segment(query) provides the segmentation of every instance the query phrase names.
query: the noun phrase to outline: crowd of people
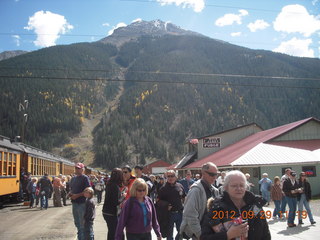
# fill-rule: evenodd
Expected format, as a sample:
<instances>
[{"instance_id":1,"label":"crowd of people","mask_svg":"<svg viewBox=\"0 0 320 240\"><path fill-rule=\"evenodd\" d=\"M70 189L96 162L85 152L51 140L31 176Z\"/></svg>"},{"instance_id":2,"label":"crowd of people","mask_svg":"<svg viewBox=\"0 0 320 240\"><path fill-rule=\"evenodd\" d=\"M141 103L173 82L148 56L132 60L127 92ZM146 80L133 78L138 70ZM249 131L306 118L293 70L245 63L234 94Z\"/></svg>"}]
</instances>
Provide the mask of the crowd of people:
<instances>
[{"instance_id":1,"label":"crowd of people","mask_svg":"<svg viewBox=\"0 0 320 240\"><path fill-rule=\"evenodd\" d=\"M201 173L193 178L192 173L188 170L184 179L180 179L175 170L169 170L161 176L147 175L143 174L141 166L117 168L113 169L105 186L105 197L102 209L102 213L108 228L107 240L124 240L124 229L128 240L152 240L151 230L153 229L158 239L211 239L271 239L267 221L262 216L263 207L267 202L260 196L255 195L249 191L247 178L241 171L219 172L217 167L212 163L207 163L202 166ZM77 239L94 239L92 238L82 238L81 233ZM247 217L249 212L253 214L254 218ZM85 232L77 225L78 230ZM176 227L176 235L173 234Z\"/></svg>"},{"instance_id":2,"label":"crowd of people","mask_svg":"<svg viewBox=\"0 0 320 240\"><path fill-rule=\"evenodd\" d=\"M187 171L185 177L180 179L175 170L169 170L162 175L144 175L142 166L116 168L111 171L110 176L85 176L84 171L85 167L83 163L76 163L75 168L75 174L71 176L64 176L60 175L50 180L47 173L39 179L26 174L28 180L25 188L32 208L40 203L40 209L48 209L48 199L52 197L54 207L66 206L66 198L71 199L73 216L79 240L94 239L93 225L95 217L95 205L101 203L104 191L104 199L102 211L108 230L107 240L124 240L124 228L127 240L151 240L151 230L153 229L159 239L165 238L169 240L192 239L271 239L266 214L262 207L268 206L272 200L275 206L272 216L275 220L286 220L289 227L295 227L295 216L298 211L298 224L303 224L303 219L309 218L311 224L315 224L309 203L311 196L311 188L305 173L301 172L298 179L294 170L287 169L282 177L275 176L272 181L265 172L259 182L261 195L256 195L251 191L254 186L250 181L250 174L236 170L219 172L217 166L209 162L202 166L201 171L193 176L191 171ZM96 194L96 203L92 198ZM174 237L174 226L177 233ZM289 210L285 211L288 204Z\"/></svg>"}]
</instances>

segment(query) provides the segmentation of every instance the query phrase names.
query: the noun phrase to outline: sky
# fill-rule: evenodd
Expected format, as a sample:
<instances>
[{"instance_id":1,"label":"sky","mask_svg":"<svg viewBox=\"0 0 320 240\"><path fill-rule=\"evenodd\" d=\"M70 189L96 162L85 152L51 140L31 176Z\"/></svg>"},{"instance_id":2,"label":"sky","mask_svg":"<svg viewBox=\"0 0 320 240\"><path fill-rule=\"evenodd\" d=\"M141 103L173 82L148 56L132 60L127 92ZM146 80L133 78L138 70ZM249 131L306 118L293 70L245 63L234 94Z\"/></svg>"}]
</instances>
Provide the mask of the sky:
<instances>
[{"instance_id":1,"label":"sky","mask_svg":"<svg viewBox=\"0 0 320 240\"><path fill-rule=\"evenodd\" d=\"M170 22L184 29L197 32L209 37L252 49L261 49L284 53L292 56L320 58L320 0L0 0L0 52L15 50L32 51L56 45L63 45L81 42L92 42L97 41L111 34L115 28L127 26L133 22L142 20L149 21L159 19L165 22Z\"/></svg>"}]
</instances>

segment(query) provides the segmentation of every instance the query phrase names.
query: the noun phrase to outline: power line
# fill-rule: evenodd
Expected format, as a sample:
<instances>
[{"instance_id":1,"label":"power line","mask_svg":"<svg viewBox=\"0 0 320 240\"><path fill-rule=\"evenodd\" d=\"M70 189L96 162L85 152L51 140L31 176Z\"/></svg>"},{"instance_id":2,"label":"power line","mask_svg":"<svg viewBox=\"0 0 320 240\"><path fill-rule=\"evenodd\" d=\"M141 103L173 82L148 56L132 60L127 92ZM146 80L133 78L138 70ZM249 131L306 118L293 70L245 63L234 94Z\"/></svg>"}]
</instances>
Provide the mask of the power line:
<instances>
[{"instance_id":1,"label":"power line","mask_svg":"<svg viewBox=\"0 0 320 240\"><path fill-rule=\"evenodd\" d=\"M256 75L239 74L217 73L207 73L185 72L173 72L153 71L131 70L125 70L125 73L137 73L152 74L159 75L163 74L170 75L176 75L199 76L220 77L243 78L252 78L250 79L257 78L263 79L292 80L297 80L316 81L320 81L320 78L295 77L291 76L278 76ZM87 69L65 68L43 68L27 67L23 68L9 67L1 67L0 65L0 69L28 70L33 69L31 70L48 71L76 71L91 72L114 73L121 72L121 70L116 70L94 69ZM4 77L2 76L0 75L0 77Z\"/></svg>"},{"instance_id":2,"label":"power line","mask_svg":"<svg viewBox=\"0 0 320 240\"><path fill-rule=\"evenodd\" d=\"M205 2L204 6L207 7L223 8L238 9L242 9L255 11L270 12L279 13L279 10L275 10L259 8L255 8L239 6L222 5L212 4L206 4ZM162 3L156 0L121 0L119 1L126 2L131 2L148 3L157 3L159 4ZM292 12L290 13L301 14L300 12L299 12Z\"/></svg>"},{"instance_id":3,"label":"power line","mask_svg":"<svg viewBox=\"0 0 320 240\"><path fill-rule=\"evenodd\" d=\"M8 76L0 75L0 80L1 78L20 79L27 79L50 80L56 80L79 81L95 81L118 82L128 82L151 83L158 83L175 84L198 85L211 85L215 86L238 87L251 87L274 88L302 89L319 90L320 90L320 87L297 86L270 85L247 84L243 84L229 83L230 82L224 83L203 82L197 81L176 81L162 80L158 81L156 80L152 80L124 79L102 78L91 78L71 77L66 78L64 77L35 76Z\"/></svg>"},{"instance_id":4,"label":"power line","mask_svg":"<svg viewBox=\"0 0 320 240\"><path fill-rule=\"evenodd\" d=\"M64 36L65 37L107 37L107 35L90 34L58 34L44 33L40 34L32 33L13 33L3 32L1 33L0 31L0 35L14 35L31 36L35 36L42 35L47 36L45 35L52 36L59 35L60 37Z\"/></svg>"}]
</instances>

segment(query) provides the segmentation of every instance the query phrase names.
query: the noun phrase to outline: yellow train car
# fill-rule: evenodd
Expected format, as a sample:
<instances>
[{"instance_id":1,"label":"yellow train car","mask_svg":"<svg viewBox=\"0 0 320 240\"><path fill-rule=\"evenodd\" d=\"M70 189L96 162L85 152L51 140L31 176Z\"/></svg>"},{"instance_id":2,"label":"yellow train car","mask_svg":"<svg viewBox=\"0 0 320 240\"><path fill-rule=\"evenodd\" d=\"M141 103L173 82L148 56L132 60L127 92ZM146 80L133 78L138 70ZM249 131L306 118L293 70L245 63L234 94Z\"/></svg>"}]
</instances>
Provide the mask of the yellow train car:
<instances>
[{"instance_id":1,"label":"yellow train car","mask_svg":"<svg viewBox=\"0 0 320 240\"><path fill-rule=\"evenodd\" d=\"M19 194L20 184L20 169L21 155L22 151L18 146L12 143L10 139L0 135L0 203L5 198L9 196L16 198L18 198Z\"/></svg>"},{"instance_id":2,"label":"yellow train car","mask_svg":"<svg viewBox=\"0 0 320 240\"><path fill-rule=\"evenodd\" d=\"M60 161L60 172L61 174L66 176L71 175L73 175L75 172L75 163L63 158L61 158Z\"/></svg>"},{"instance_id":3,"label":"yellow train car","mask_svg":"<svg viewBox=\"0 0 320 240\"><path fill-rule=\"evenodd\" d=\"M66 176L74 174L75 167L75 163L62 157L28 145L20 142L13 142L8 138L0 135L0 203L9 198L19 199L19 197L23 197L22 190L26 188L22 186L21 171L23 167L24 173L30 173L32 177L37 177L39 178L46 173L51 177L57 176L61 174ZM92 174L96 175L100 172L90 167L86 167L85 174L89 175Z\"/></svg>"},{"instance_id":4,"label":"yellow train car","mask_svg":"<svg viewBox=\"0 0 320 240\"><path fill-rule=\"evenodd\" d=\"M60 174L60 168L58 160L59 158L54 155L50 153L34 147L21 143L17 143L23 151L22 156L21 163L21 167L24 167L25 171L31 173L31 176L41 177L42 176L46 173L50 176L56 176Z\"/></svg>"}]
</instances>

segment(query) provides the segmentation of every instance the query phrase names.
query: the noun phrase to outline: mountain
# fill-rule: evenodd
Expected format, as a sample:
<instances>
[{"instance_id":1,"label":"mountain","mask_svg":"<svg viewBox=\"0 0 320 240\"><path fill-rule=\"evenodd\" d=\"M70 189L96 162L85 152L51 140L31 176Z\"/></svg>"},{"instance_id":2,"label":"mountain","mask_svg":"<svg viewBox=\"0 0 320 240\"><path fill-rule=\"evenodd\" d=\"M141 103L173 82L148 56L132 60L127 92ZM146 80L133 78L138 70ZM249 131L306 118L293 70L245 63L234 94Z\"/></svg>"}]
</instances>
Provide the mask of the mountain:
<instances>
[{"instance_id":1,"label":"mountain","mask_svg":"<svg viewBox=\"0 0 320 240\"><path fill-rule=\"evenodd\" d=\"M5 51L1 53L0 54L0 61L3 60L17 56L27 53L27 51L17 50L15 51Z\"/></svg>"},{"instance_id":2,"label":"mountain","mask_svg":"<svg viewBox=\"0 0 320 240\"><path fill-rule=\"evenodd\" d=\"M91 137L93 143L89 150L94 152L94 165L109 169L126 164L144 163L156 159L160 159L172 162L177 161L186 151L183 144L190 138L207 135L237 126L255 122L266 129L312 116L320 119L319 83L320 67L320 59L294 57L268 51L248 49L181 29L174 25L157 20L149 22L136 22L126 27L118 29L111 35L95 43L82 43L46 48L9 59L0 62L0 82L2 89L0 96L0 134L12 137L24 132L25 141L36 146L49 150L60 145L63 154L76 160L87 159L77 149L81 145L79 141ZM18 109L19 104L28 99L29 105L28 110ZM88 131L81 131L88 126L93 130L92 135L88 136ZM24 113L28 114L27 124L23 118Z\"/></svg>"}]
</instances>

